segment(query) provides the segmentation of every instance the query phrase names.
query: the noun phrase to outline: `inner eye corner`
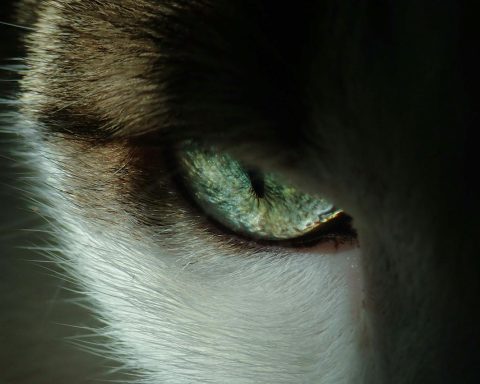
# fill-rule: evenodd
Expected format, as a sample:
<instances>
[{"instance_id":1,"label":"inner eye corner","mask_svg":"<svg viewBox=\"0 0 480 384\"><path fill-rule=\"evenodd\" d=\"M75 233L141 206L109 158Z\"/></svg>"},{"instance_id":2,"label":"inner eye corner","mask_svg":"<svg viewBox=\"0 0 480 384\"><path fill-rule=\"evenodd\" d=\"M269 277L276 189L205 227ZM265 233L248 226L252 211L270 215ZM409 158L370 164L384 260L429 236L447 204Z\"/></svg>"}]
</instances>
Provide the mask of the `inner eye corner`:
<instances>
[{"instance_id":1,"label":"inner eye corner","mask_svg":"<svg viewBox=\"0 0 480 384\"><path fill-rule=\"evenodd\" d=\"M292 246L296 247L300 246L305 247L312 247L323 243L330 242L335 243L335 246L348 242L353 242L357 240L357 234L352 225L353 218L343 211L338 211L334 218L317 226L303 236L293 240Z\"/></svg>"}]
</instances>

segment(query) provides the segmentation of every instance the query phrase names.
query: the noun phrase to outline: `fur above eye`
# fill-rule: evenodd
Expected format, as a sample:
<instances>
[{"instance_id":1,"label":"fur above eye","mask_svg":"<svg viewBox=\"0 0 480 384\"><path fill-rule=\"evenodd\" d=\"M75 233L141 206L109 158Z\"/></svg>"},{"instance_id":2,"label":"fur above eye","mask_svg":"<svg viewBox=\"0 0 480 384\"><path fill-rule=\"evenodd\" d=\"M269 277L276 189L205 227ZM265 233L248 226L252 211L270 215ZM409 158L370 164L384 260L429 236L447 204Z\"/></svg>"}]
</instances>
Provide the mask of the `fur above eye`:
<instances>
[{"instance_id":1,"label":"fur above eye","mask_svg":"<svg viewBox=\"0 0 480 384\"><path fill-rule=\"evenodd\" d=\"M320 234L325 238L335 237L336 231L332 231L337 221L345 223L345 214L326 199L307 194L284 182L278 175L271 173L263 173L257 169L242 165L228 154L219 152L213 148L188 142L182 146L177 154L183 184L196 205L215 221L235 233L254 240L278 242L309 238L315 234Z\"/></svg>"}]
</instances>

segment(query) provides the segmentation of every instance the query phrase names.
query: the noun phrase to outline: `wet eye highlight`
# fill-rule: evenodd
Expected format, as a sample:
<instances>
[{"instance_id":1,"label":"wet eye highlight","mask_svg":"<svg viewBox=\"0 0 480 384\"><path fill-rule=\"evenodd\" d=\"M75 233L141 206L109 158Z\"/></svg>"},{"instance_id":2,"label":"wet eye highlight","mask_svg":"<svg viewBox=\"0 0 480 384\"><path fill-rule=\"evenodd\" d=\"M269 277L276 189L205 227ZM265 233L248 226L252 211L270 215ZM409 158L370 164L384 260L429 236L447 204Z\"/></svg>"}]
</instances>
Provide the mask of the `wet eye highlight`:
<instances>
[{"instance_id":1,"label":"wet eye highlight","mask_svg":"<svg viewBox=\"0 0 480 384\"><path fill-rule=\"evenodd\" d=\"M272 173L263 173L256 168L243 165L227 154L189 142L183 145L177 154L184 185L195 202L206 214L229 229L238 234L255 240L280 241L299 239L326 228L332 227L332 223L344 217L343 212L325 199L307 194L286 183L278 176Z\"/></svg>"}]
</instances>

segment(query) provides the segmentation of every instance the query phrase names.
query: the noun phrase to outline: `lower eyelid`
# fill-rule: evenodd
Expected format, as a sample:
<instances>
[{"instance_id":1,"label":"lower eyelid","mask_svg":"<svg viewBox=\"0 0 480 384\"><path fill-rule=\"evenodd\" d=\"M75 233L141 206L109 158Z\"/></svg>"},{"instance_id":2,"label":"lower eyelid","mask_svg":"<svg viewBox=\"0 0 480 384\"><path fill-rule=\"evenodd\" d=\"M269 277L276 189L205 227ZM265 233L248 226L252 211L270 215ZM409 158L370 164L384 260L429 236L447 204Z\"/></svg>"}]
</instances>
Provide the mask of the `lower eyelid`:
<instances>
[{"instance_id":1,"label":"lower eyelid","mask_svg":"<svg viewBox=\"0 0 480 384\"><path fill-rule=\"evenodd\" d=\"M307 253L326 254L336 254L341 252L350 251L360 247L357 239L355 238L337 239L333 238L333 239L328 240L309 247L304 247L296 248L297 252Z\"/></svg>"},{"instance_id":2,"label":"lower eyelid","mask_svg":"<svg viewBox=\"0 0 480 384\"><path fill-rule=\"evenodd\" d=\"M196 212L191 215L197 218L190 224L195 227L191 229L200 231L200 236L205 238L205 241L216 243L221 247L228 246L242 250L256 252L260 250L269 253L290 254L307 254L334 255L343 252L352 250L360 246L356 237L349 235L333 235L325 236L320 239L307 242L302 245L293 241L259 241L244 237L234 232L228 228L223 228L216 221ZM190 207L191 210L195 209Z\"/></svg>"}]
</instances>

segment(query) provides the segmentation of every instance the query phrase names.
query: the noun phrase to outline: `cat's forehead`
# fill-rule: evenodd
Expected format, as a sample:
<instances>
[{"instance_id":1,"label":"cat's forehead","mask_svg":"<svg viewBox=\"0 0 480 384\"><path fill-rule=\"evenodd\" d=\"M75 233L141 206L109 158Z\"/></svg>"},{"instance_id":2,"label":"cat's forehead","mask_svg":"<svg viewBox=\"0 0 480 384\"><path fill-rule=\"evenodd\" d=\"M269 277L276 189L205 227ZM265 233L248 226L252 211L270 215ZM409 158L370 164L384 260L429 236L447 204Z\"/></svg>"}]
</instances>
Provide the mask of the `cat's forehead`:
<instances>
[{"instance_id":1,"label":"cat's forehead","mask_svg":"<svg viewBox=\"0 0 480 384\"><path fill-rule=\"evenodd\" d=\"M442 53L453 49L452 26L440 31L415 21L413 14L385 6L376 14L361 6L336 6L333 1L315 5L283 6L270 1L250 2L232 1L198 2L139 1L105 2L71 0L67 2L43 1L32 33L27 38L29 72L22 82L26 114L48 127L46 131L95 140L137 137L150 143L181 140L194 137L227 146L239 156L253 156L269 165L297 170L320 165L330 168L330 176L341 173L379 182L376 188L389 183L392 174L406 185L416 169L416 162L432 158L440 152L447 156L453 143L451 125L463 130L461 122L456 124L449 91L450 77L441 76L450 68L450 56ZM448 15L447 7L441 8L430 18L439 23ZM408 26L398 27L398 22L413 19ZM456 165L448 157L446 163ZM423 37L414 39L415 32Z\"/></svg>"},{"instance_id":2,"label":"cat's forehead","mask_svg":"<svg viewBox=\"0 0 480 384\"><path fill-rule=\"evenodd\" d=\"M224 135L225 140L237 144L239 139L268 143L291 144L308 125L308 94L306 90L308 44L298 42L304 39L309 18L302 6L288 15L284 8L267 3L245 4L238 2L214 2L210 3L137 1L110 2L76 1L61 3L46 1L42 5L32 33L27 37L28 61L31 69L22 83L26 94L27 112L48 125L50 130L89 138L136 137L152 133L161 139L166 133L176 137L207 136L213 141ZM288 22L292 30L285 32L281 27ZM260 20L270 24L259 25Z\"/></svg>"}]
</instances>

